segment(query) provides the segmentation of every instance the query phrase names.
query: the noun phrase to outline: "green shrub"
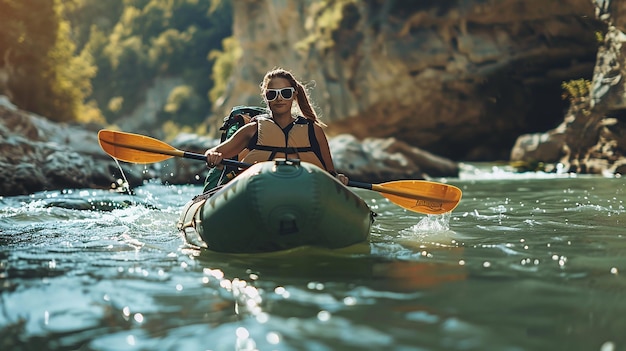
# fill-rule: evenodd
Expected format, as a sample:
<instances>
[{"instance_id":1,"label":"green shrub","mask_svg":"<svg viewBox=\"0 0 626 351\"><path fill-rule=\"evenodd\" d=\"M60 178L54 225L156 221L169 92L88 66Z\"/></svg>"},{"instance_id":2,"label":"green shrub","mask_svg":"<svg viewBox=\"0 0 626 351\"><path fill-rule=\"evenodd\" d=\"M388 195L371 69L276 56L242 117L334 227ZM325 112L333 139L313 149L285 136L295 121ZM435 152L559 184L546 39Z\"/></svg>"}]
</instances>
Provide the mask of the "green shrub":
<instances>
[{"instance_id":1,"label":"green shrub","mask_svg":"<svg viewBox=\"0 0 626 351\"><path fill-rule=\"evenodd\" d=\"M591 83L589 80L580 78L582 79L571 80L560 84L564 91L563 95L563 99L568 99L573 102L580 101L585 99L589 96Z\"/></svg>"}]
</instances>

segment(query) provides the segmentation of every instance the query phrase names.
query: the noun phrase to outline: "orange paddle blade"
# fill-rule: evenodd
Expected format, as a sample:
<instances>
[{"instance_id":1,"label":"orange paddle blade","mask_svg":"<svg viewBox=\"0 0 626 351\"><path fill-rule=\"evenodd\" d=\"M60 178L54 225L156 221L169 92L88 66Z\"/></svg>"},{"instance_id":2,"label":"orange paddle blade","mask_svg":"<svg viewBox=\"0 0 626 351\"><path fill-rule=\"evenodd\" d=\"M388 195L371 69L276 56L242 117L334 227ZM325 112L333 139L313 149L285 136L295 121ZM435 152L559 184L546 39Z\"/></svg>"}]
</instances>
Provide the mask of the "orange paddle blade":
<instances>
[{"instance_id":1,"label":"orange paddle blade","mask_svg":"<svg viewBox=\"0 0 626 351\"><path fill-rule=\"evenodd\" d=\"M462 196L462 191L458 188L454 186L446 184L428 181L412 180L401 180L378 184L373 184L371 189L379 192L392 202L406 209L414 212L430 214L441 214L449 212L456 208Z\"/></svg>"},{"instance_id":2,"label":"orange paddle blade","mask_svg":"<svg viewBox=\"0 0 626 351\"><path fill-rule=\"evenodd\" d=\"M146 136L137 134L108 130L100 130L98 134L99 143L102 149L113 158L126 162L143 164L152 163L163 161L175 156L183 157L184 152L156 139Z\"/></svg>"}]
</instances>

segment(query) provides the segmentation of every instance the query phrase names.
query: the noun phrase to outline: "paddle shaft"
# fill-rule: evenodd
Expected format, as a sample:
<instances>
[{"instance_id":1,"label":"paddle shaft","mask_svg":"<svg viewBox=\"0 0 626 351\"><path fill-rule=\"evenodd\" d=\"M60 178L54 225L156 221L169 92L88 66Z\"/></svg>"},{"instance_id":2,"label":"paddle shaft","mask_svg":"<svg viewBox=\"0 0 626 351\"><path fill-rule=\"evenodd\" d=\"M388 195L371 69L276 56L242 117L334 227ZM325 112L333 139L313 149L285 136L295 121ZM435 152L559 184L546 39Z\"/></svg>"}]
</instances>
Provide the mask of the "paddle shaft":
<instances>
[{"instance_id":1,"label":"paddle shaft","mask_svg":"<svg viewBox=\"0 0 626 351\"><path fill-rule=\"evenodd\" d=\"M135 144L131 145L115 142L114 145L130 148L141 151L152 153L164 154L178 157L206 161L206 155L175 149L171 150L140 145ZM349 181L347 185L353 187L385 193L400 196L428 200L437 200L439 199L417 194L413 194L405 191L394 189L388 189L375 184L353 181ZM223 159L220 163L224 165L241 168L247 168L253 165L251 164L228 159Z\"/></svg>"},{"instance_id":2,"label":"paddle shaft","mask_svg":"<svg viewBox=\"0 0 626 351\"><path fill-rule=\"evenodd\" d=\"M347 185L353 187L376 191L380 193L392 202L408 210L421 213L438 214L452 211L459 202L462 195L461 190L453 186L425 181L411 180L403 180L377 184L350 181ZM105 152L115 158L126 162L145 163L150 163L163 161L171 157L178 157L206 161L206 155L179 150L157 139L137 134L105 130L101 130L98 134L100 144ZM242 169L249 168L252 164L227 159L222 159L221 164Z\"/></svg>"},{"instance_id":3,"label":"paddle shaft","mask_svg":"<svg viewBox=\"0 0 626 351\"><path fill-rule=\"evenodd\" d=\"M237 161L229 159L222 159L221 164L227 166L242 168L247 168L253 165L251 164ZM207 159L205 155L203 154L194 153L185 151L181 151L183 155L180 155L180 157L192 159L201 160L206 162ZM173 155L176 156L178 155Z\"/></svg>"},{"instance_id":4,"label":"paddle shaft","mask_svg":"<svg viewBox=\"0 0 626 351\"><path fill-rule=\"evenodd\" d=\"M205 161L207 160L205 155L203 154L196 153L174 149L154 148L149 146L134 144L129 144L117 142L109 141L105 141L108 143L117 146L128 148L135 150L142 151L150 153L163 154L172 156ZM251 166L251 164L228 159L223 159L221 163L222 165L243 168L247 168Z\"/></svg>"}]
</instances>

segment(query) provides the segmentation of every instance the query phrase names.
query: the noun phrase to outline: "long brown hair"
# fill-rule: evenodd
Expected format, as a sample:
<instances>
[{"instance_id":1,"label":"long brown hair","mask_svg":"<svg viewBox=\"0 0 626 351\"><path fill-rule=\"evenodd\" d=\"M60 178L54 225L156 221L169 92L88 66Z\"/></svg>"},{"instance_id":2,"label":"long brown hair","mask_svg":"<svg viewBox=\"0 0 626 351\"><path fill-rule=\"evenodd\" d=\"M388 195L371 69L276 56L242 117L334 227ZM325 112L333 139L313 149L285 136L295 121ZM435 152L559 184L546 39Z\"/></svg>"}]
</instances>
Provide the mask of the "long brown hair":
<instances>
[{"instance_id":1,"label":"long brown hair","mask_svg":"<svg viewBox=\"0 0 626 351\"><path fill-rule=\"evenodd\" d=\"M269 82L274 78L283 78L289 81L290 85L295 88L297 93L296 95L298 106L305 117L322 126L327 126L322 122L320 121L310 102L309 96L303 84L297 80L291 72L281 68L276 68L266 73L260 86L263 96L268 86Z\"/></svg>"}]
</instances>

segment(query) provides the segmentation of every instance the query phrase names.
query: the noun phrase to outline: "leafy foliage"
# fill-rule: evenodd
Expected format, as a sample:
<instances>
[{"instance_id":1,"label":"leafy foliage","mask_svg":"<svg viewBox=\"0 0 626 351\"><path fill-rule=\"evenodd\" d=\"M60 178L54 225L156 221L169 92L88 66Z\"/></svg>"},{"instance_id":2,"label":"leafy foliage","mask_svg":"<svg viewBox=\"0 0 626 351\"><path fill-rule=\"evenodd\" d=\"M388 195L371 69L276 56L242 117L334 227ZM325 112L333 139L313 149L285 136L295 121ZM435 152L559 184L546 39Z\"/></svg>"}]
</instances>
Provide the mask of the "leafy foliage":
<instances>
[{"instance_id":1,"label":"leafy foliage","mask_svg":"<svg viewBox=\"0 0 626 351\"><path fill-rule=\"evenodd\" d=\"M113 123L121 117L130 114L143 101L146 88L153 86L159 78L176 77L184 83L169 93L169 100L158 116L164 120L172 118L183 124L199 124L211 108L209 93L214 86L211 76L213 59L209 59L209 54L220 50L223 39L229 37L232 31L232 10L230 1L202 0L0 0L0 76L0 93L8 94L13 102L22 108L58 120L106 120Z\"/></svg>"},{"instance_id":2,"label":"leafy foliage","mask_svg":"<svg viewBox=\"0 0 626 351\"><path fill-rule=\"evenodd\" d=\"M310 47L314 47L322 52L333 47L335 44L334 32L341 27L343 21L350 18L346 13L357 12L354 8L355 0L323 0L313 5L311 18L305 24L306 29L311 33L297 44L296 47L299 51L306 52Z\"/></svg>"},{"instance_id":3,"label":"leafy foliage","mask_svg":"<svg viewBox=\"0 0 626 351\"><path fill-rule=\"evenodd\" d=\"M235 37L229 37L223 40L223 51L213 50L209 55L209 59L214 61L212 76L214 85L209 94L210 101L216 101L225 91L228 78L232 74L234 67L234 63L237 62L243 53L241 47Z\"/></svg>"},{"instance_id":4,"label":"leafy foliage","mask_svg":"<svg viewBox=\"0 0 626 351\"><path fill-rule=\"evenodd\" d=\"M77 46L71 39L71 28L69 22L62 18L62 0L47 1L29 0L0 0L0 7L0 49L0 70L3 76L0 80L0 93L7 94L15 104L22 108L48 117L58 121L75 120L82 109L84 100L91 92L91 79L95 74L96 70L89 55L74 55ZM67 1L68 6L76 3Z\"/></svg>"},{"instance_id":5,"label":"leafy foliage","mask_svg":"<svg viewBox=\"0 0 626 351\"><path fill-rule=\"evenodd\" d=\"M153 84L155 77L180 76L184 80L187 93L171 92L176 97L178 106L183 108L172 109L172 104L168 102L168 110L164 110L159 115L163 121L175 117L180 122L186 124L197 124L203 120L211 106L208 94L213 85L210 77L212 68L207 59L208 52L219 48L223 39L231 34L231 9L228 2L216 5L210 1L187 0L126 0L118 21L115 25L109 28L92 28L90 39L86 46L97 59L98 73L94 79L94 97L100 106L110 106L110 100L122 97L125 103L115 110L107 109L103 111L108 120L114 120L133 111L142 98L145 88ZM99 0L83 0L86 6L101 6Z\"/></svg>"},{"instance_id":6,"label":"leafy foliage","mask_svg":"<svg viewBox=\"0 0 626 351\"><path fill-rule=\"evenodd\" d=\"M573 102L584 100L589 95L590 91L591 82L589 80L580 78L582 79L571 80L566 82L563 82L561 86L564 91L563 98L568 99Z\"/></svg>"}]
</instances>

